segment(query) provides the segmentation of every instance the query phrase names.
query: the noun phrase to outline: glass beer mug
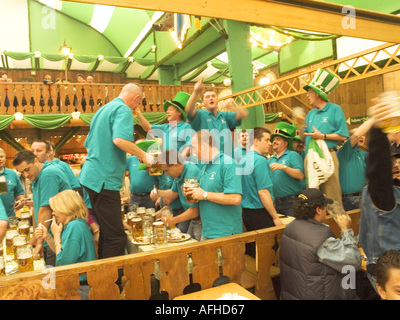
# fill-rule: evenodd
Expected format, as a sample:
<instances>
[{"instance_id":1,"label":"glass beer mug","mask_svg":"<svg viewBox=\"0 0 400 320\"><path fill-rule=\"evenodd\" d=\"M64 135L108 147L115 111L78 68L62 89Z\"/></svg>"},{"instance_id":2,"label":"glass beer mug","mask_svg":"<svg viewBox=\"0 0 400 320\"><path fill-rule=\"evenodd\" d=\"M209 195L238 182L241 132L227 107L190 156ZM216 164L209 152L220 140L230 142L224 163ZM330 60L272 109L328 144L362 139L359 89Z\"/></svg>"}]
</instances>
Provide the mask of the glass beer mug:
<instances>
[{"instance_id":1,"label":"glass beer mug","mask_svg":"<svg viewBox=\"0 0 400 320\"><path fill-rule=\"evenodd\" d=\"M33 255L33 250L31 246L28 245L17 248L16 255L18 267L18 272L25 272L32 271L34 270Z\"/></svg>"},{"instance_id":2,"label":"glass beer mug","mask_svg":"<svg viewBox=\"0 0 400 320\"><path fill-rule=\"evenodd\" d=\"M157 150L150 150L149 154L150 153L154 158L154 161L157 163L152 164L149 169L149 175L156 176L162 175L163 173L163 169L162 171L160 160L161 162L161 151Z\"/></svg>"},{"instance_id":3,"label":"glass beer mug","mask_svg":"<svg viewBox=\"0 0 400 320\"><path fill-rule=\"evenodd\" d=\"M196 177L191 177L189 178L185 178L185 181L183 185L184 188L195 188L199 187L199 183ZM195 199L193 199L191 195L187 195L186 198L186 202L191 203L195 203L199 201Z\"/></svg>"}]
</instances>

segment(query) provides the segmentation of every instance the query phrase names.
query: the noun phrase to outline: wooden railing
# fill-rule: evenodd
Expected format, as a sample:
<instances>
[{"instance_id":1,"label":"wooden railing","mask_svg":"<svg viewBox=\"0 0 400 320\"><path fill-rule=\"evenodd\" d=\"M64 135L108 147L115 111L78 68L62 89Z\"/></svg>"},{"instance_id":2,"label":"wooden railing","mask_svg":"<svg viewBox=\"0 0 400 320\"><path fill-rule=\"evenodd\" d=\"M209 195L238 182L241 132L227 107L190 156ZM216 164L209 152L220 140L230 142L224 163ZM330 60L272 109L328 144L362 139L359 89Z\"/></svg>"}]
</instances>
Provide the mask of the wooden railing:
<instances>
[{"instance_id":1,"label":"wooden railing","mask_svg":"<svg viewBox=\"0 0 400 320\"><path fill-rule=\"evenodd\" d=\"M13 82L9 83L0 83L0 115L12 114L19 112L26 114L44 114L71 113L77 111L84 113L95 113L101 106L117 97L125 84L79 84L75 83L65 84L55 84L47 85L42 83L30 82ZM140 109L145 112L163 112L162 106L165 100L172 100L179 91L192 93L194 86L186 85L179 86L159 85L153 85L143 84L142 87L144 94L143 104Z\"/></svg>"},{"instance_id":2,"label":"wooden railing","mask_svg":"<svg viewBox=\"0 0 400 320\"><path fill-rule=\"evenodd\" d=\"M52 281L59 299L80 299L77 289L79 285L79 275L87 275L87 281L90 286L89 299L121 299L121 295L118 287L115 283L118 277L118 271L122 270L126 280L124 288L124 299L147 300L155 293L151 289L151 278L157 263L161 272L160 283L160 291L168 293L168 299L172 299L183 294L184 288L191 284L187 267L189 255L193 262L192 283L200 283L202 290L212 287L214 282L220 275L220 270L217 262L220 252L223 258L222 265L222 275L229 277L230 282L242 284L243 275L246 271L245 258L244 252L246 243L255 242L257 255L255 261L257 273L255 277L255 286L254 293L262 299L269 300L277 299L271 277L271 265L279 266L279 248L283 231L285 227L284 225L222 238L156 250L156 251L140 253L76 264L57 267L44 272L36 271L8 276L0 277L0 298L2 293L22 282L27 285L51 285ZM352 228L358 235L360 216L360 210L354 210L349 213L352 218ZM326 221L336 236L340 237L340 230L332 218L328 217Z\"/></svg>"}]
</instances>

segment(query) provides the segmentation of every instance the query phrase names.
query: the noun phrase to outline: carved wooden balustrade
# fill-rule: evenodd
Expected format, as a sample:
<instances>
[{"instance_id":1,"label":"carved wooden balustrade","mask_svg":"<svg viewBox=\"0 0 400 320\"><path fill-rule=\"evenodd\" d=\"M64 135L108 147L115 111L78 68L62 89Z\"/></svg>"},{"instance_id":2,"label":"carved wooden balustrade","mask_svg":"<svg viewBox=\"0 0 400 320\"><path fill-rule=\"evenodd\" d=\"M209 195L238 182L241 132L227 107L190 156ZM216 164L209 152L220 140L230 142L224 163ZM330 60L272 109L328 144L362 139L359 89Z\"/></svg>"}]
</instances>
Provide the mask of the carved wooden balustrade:
<instances>
[{"instance_id":1,"label":"carved wooden balustrade","mask_svg":"<svg viewBox=\"0 0 400 320\"><path fill-rule=\"evenodd\" d=\"M77 111L84 113L95 113L101 106L117 97L125 84L80 84L76 83L47 85L42 83L32 82L11 82L9 83L0 83L0 115L14 114L18 112L25 114L48 114L71 113ZM179 91L192 93L193 89L192 85L171 86L167 85L153 85L143 84L142 87L144 94L143 104L140 109L145 112L163 112L162 106L165 100L172 100Z\"/></svg>"}]
</instances>

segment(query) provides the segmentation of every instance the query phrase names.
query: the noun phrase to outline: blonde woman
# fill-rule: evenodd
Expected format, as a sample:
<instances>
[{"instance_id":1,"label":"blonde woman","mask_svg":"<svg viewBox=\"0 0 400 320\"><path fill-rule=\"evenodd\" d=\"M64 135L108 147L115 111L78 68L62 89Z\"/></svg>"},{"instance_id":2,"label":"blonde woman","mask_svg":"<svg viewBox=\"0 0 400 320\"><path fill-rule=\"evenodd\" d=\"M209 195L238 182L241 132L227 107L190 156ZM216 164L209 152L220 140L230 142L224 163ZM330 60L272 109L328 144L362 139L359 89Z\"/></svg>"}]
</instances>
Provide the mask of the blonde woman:
<instances>
[{"instance_id":1,"label":"blonde woman","mask_svg":"<svg viewBox=\"0 0 400 320\"><path fill-rule=\"evenodd\" d=\"M96 256L95 248L91 231L87 223L88 217L88 210L82 198L76 191L70 190L65 190L50 198L49 203L52 210L53 221L51 225L51 230L53 237L48 233L46 228L42 225L35 229L35 234L36 238L45 240L56 255L56 266L65 265L95 260ZM86 276L80 276L80 280L81 284L80 289L84 289L87 295L90 288L86 282ZM85 293L79 290L82 300Z\"/></svg>"}]
</instances>

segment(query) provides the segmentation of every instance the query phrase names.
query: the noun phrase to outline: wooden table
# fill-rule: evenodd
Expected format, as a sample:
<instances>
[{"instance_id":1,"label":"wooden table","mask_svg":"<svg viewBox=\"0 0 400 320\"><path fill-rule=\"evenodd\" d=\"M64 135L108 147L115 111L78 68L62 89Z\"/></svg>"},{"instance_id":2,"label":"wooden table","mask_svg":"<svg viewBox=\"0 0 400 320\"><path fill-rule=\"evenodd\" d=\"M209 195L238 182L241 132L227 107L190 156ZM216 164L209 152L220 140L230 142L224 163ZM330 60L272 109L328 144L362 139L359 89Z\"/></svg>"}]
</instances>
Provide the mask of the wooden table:
<instances>
[{"instance_id":1,"label":"wooden table","mask_svg":"<svg viewBox=\"0 0 400 320\"><path fill-rule=\"evenodd\" d=\"M237 301L238 300L262 300L244 288L239 285L235 283L231 283L223 285L203 290L188 294L180 296L174 298L174 300L216 300L223 297L224 294L228 294L227 298L231 297L234 299L236 293L238 297ZM243 299L243 297L246 298L248 299ZM228 298L224 300L229 300Z\"/></svg>"}]
</instances>

